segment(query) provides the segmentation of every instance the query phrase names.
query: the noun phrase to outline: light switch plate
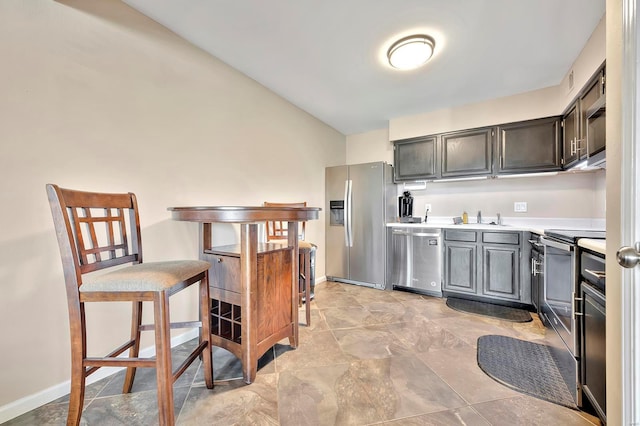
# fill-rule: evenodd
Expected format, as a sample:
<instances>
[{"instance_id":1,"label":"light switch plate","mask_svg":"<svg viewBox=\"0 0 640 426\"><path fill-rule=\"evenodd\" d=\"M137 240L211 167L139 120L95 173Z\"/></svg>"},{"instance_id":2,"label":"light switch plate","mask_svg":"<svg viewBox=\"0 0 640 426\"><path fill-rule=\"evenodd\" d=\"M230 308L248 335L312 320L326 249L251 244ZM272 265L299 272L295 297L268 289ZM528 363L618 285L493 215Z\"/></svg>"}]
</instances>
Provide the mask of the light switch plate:
<instances>
[{"instance_id":1,"label":"light switch plate","mask_svg":"<svg viewBox=\"0 0 640 426\"><path fill-rule=\"evenodd\" d=\"M514 212L527 212L527 202L514 202Z\"/></svg>"}]
</instances>

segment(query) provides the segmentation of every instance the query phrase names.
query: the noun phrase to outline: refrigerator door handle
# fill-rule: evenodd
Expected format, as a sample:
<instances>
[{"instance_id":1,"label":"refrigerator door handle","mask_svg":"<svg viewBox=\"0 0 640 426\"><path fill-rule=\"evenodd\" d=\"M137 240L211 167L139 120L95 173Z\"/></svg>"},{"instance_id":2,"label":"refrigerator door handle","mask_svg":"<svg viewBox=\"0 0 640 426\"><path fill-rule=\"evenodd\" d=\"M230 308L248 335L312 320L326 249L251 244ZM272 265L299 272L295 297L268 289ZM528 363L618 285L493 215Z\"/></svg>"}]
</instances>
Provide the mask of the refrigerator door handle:
<instances>
[{"instance_id":1,"label":"refrigerator door handle","mask_svg":"<svg viewBox=\"0 0 640 426\"><path fill-rule=\"evenodd\" d=\"M353 236L352 215L353 207L352 180L349 180L349 210L348 214L349 230L349 247L353 247Z\"/></svg>"},{"instance_id":2,"label":"refrigerator door handle","mask_svg":"<svg viewBox=\"0 0 640 426\"><path fill-rule=\"evenodd\" d=\"M350 211L349 204L349 180L345 180L344 200L345 214L344 228L345 246L348 247L349 245L349 229L350 223L349 216L350 218L349 211Z\"/></svg>"}]
</instances>

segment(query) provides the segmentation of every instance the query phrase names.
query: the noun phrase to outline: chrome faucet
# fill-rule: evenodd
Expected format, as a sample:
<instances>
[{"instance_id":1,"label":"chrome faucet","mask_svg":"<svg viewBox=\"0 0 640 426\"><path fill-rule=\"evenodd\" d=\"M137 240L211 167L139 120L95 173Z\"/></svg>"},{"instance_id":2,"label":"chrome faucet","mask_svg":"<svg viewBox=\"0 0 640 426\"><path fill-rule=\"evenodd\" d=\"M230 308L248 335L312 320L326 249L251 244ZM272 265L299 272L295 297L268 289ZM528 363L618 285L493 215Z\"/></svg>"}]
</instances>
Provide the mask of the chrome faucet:
<instances>
[{"instance_id":1,"label":"chrome faucet","mask_svg":"<svg viewBox=\"0 0 640 426\"><path fill-rule=\"evenodd\" d=\"M482 223L482 216L481 211L478 211L477 216L477 223L480 224Z\"/></svg>"}]
</instances>

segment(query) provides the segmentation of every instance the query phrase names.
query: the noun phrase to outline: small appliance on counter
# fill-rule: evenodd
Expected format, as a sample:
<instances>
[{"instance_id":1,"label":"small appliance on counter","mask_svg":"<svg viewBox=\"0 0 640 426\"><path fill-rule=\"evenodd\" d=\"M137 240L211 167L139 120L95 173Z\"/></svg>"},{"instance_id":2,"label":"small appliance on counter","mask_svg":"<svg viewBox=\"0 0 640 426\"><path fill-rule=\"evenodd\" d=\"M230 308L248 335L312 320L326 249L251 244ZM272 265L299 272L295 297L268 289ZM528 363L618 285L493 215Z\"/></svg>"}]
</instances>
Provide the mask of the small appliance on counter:
<instances>
[{"instance_id":1,"label":"small appliance on counter","mask_svg":"<svg viewBox=\"0 0 640 426\"><path fill-rule=\"evenodd\" d=\"M421 223L421 218L417 217L412 217L413 211L413 198L409 191L405 191L402 196L399 197L398 204L398 218L399 222L404 223Z\"/></svg>"}]
</instances>

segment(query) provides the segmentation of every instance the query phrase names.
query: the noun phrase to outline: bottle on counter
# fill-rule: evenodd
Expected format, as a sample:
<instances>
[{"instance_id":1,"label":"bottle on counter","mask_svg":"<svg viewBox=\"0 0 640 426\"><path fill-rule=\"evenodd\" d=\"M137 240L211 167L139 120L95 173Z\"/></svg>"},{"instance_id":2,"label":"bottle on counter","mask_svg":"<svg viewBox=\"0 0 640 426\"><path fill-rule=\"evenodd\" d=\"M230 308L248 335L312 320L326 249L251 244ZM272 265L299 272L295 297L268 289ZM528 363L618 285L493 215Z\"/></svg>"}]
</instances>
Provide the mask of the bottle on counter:
<instances>
[{"instance_id":1,"label":"bottle on counter","mask_svg":"<svg viewBox=\"0 0 640 426\"><path fill-rule=\"evenodd\" d=\"M462 218L463 224L468 224L468 215L466 211L464 212L463 213Z\"/></svg>"}]
</instances>

